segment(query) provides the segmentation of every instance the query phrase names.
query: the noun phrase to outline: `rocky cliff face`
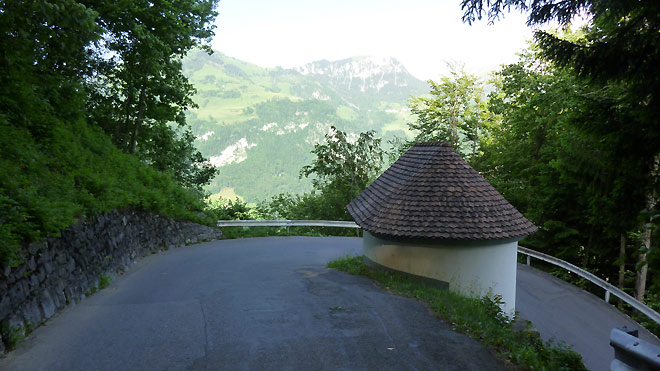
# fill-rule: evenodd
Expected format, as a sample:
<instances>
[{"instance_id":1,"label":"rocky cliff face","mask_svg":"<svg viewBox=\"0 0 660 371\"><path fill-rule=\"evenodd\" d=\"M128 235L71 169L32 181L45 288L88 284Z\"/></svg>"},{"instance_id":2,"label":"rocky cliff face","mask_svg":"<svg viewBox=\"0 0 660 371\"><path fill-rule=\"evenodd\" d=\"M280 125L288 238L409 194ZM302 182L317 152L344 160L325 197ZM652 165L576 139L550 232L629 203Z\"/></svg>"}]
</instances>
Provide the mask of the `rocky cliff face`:
<instances>
[{"instance_id":1,"label":"rocky cliff face","mask_svg":"<svg viewBox=\"0 0 660 371\"><path fill-rule=\"evenodd\" d=\"M311 77L321 83L331 86L335 89L355 96L364 95L377 96L382 100L401 102L406 102L410 91L425 91L426 83L412 76L398 60L390 57L355 57L347 59L331 62L324 60L307 64L296 69L299 73Z\"/></svg>"},{"instance_id":2,"label":"rocky cliff face","mask_svg":"<svg viewBox=\"0 0 660 371\"><path fill-rule=\"evenodd\" d=\"M88 222L79 224L62 231L60 237L54 237L42 242L33 243L21 252L22 265L18 267L2 267L0 274L0 355L31 330L71 303L79 300L98 289L101 278L109 278L122 273L140 258L158 251L207 240L220 238L221 232L217 229L184 221L178 221L153 214L130 211L112 212L101 215Z\"/></svg>"}]
</instances>

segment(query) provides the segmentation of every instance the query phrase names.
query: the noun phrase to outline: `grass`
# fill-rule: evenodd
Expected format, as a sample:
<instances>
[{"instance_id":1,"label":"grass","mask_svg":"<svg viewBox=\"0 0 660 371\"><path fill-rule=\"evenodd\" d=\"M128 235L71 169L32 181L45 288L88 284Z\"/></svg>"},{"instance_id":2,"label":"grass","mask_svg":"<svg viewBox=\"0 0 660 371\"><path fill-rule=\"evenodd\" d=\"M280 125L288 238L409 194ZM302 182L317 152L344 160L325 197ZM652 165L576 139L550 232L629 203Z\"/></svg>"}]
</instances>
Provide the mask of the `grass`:
<instances>
[{"instance_id":1,"label":"grass","mask_svg":"<svg viewBox=\"0 0 660 371\"><path fill-rule=\"evenodd\" d=\"M183 219L208 224L214 222L198 214L204 207L197 193L180 187L171 175L159 172L138 160L135 156L124 153L115 147L100 128L88 124L83 120L60 122L49 127L48 132L38 137L26 128L12 125L0 119L0 148L3 154L0 159L0 265L17 266L21 264L18 253L22 247L33 241L42 240L49 236L57 236L60 231L78 222L112 210L130 208L148 211L178 219Z\"/></svg>"},{"instance_id":2,"label":"grass","mask_svg":"<svg viewBox=\"0 0 660 371\"><path fill-rule=\"evenodd\" d=\"M2 329L4 341L6 348L10 351L15 349L25 338L27 334L26 328L21 327L10 329Z\"/></svg>"},{"instance_id":3,"label":"grass","mask_svg":"<svg viewBox=\"0 0 660 371\"><path fill-rule=\"evenodd\" d=\"M495 350L499 356L527 369L540 370L586 370L580 355L563 345L544 341L535 333L529 330L519 331L512 327L512 321L503 313L498 304L502 302L498 297L468 298L453 292L433 287L400 274L371 269L365 265L361 257L347 257L328 262L328 266L351 274L369 277L382 287L398 295L414 298L423 302L439 317L451 326L454 330L465 334L479 341L484 345Z\"/></svg>"},{"instance_id":4,"label":"grass","mask_svg":"<svg viewBox=\"0 0 660 371\"><path fill-rule=\"evenodd\" d=\"M358 115L354 109L344 105L340 105L337 109L337 115L342 119L348 121L352 121L357 119Z\"/></svg>"},{"instance_id":5,"label":"grass","mask_svg":"<svg viewBox=\"0 0 660 371\"><path fill-rule=\"evenodd\" d=\"M103 273L101 273L99 277L99 279L98 284L85 293L85 296L88 297L109 286L110 282L112 281L112 277Z\"/></svg>"},{"instance_id":6,"label":"grass","mask_svg":"<svg viewBox=\"0 0 660 371\"><path fill-rule=\"evenodd\" d=\"M108 287L112 279L113 278L109 275L103 274L104 273L100 274L98 286L99 290Z\"/></svg>"},{"instance_id":7,"label":"grass","mask_svg":"<svg viewBox=\"0 0 660 371\"><path fill-rule=\"evenodd\" d=\"M208 199L209 201L230 200L239 200L243 201L245 199L239 195L235 193L235 189L233 188L229 188L225 187L227 188L223 188L217 193L215 193L209 196Z\"/></svg>"}]
</instances>

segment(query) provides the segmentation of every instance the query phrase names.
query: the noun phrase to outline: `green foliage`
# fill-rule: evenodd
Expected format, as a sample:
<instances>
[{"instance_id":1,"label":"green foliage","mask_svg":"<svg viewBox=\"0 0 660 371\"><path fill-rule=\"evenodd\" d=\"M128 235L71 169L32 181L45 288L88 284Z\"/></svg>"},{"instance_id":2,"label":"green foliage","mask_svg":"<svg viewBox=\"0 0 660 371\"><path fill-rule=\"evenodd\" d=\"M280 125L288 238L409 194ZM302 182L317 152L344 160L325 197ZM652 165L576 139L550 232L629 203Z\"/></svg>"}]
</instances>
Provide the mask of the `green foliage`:
<instances>
[{"instance_id":1,"label":"green foliage","mask_svg":"<svg viewBox=\"0 0 660 371\"><path fill-rule=\"evenodd\" d=\"M329 220L352 220L345 209L346 205L369 185L381 171L383 156L379 138L375 138L375 132L371 131L359 134L357 138L350 140L346 133L339 130L333 126L330 133L325 135L325 141L315 145L312 153L316 155L316 159L309 165L304 166L301 170L301 177L307 177L314 175L312 182L314 188L320 193L321 201L326 205L317 216L334 218ZM313 195L302 199L315 206L315 199Z\"/></svg>"},{"instance_id":2,"label":"green foliage","mask_svg":"<svg viewBox=\"0 0 660 371\"><path fill-rule=\"evenodd\" d=\"M515 206L540 227L540 231L523 242L528 246L568 260L608 277L615 276L615 266L608 264L617 258L615 247L620 234L634 227L640 210L644 207L644 189L639 187L648 176L642 164L619 152L626 145L627 136L600 136L583 128L598 123L609 122L613 124L624 122L630 113L625 105L619 103L620 87L613 85L606 89L591 86L578 78L570 71L561 69L540 59L533 45L516 64L505 66L496 75L496 90L489 95L488 106L492 113L501 117L501 124L491 128L491 137L482 147L483 153L472 161L472 165L478 170Z\"/></svg>"},{"instance_id":3,"label":"green foliage","mask_svg":"<svg viewBox=\"0 0 660 371\"><path fill-rule=\"evenodd\" d=\"M361 257L346 255L345 257L336 259L332 261L330 261L327 265L328 268L332 268L354 275L363 275L367 276L371 273L363 262Z\"/></svg>"},{"instance_id":4,"label":"green foliage","mask_svg":"<svg viewBox=\"0 0 660 371\"><path fill-rule=\"evenodd\" d=\"M112 277L109 275L101 273L99 277L99 281L98 286L99 290L101 290L109 286L112 280Z\"/></svg>"},{"instance_id":5,"label":"green foliage","mask_svg":"<svg viewBox=\"0 0 660 371\"><path fill-rule=\"evenodd\" d=\"M557 80L550 84L564 89L549 92L540 84L533 82L523 96L515 96L516 101L537 100L537 104L513 114L527 113L527 120L539 120L531 114L534 108L556 123L555 139L545 147L555 149L557 153L547 165L555 170L559 180L573 185L580 194L581 206L589 210L585 220L596 232L586 231L582 228L574 228L568 218L577 216L559 204L554 209L565 214L559 228L578 231L573 235L591 239L601 231L614 236L636 228L636 217L642 209L654 210L660 184L658 174L658 160L660 156L660 103L658 96L660 81L660 4L652 1L633 3L614 0L600 1L570 1L545 3L521 1L488 2L485 7L482 0L466 0L462 2L465 13L464 20L471 22L482 17L486 13L491 21L495 21L505 8L512 7L529 12L528 23L538 25L554 19L565 25L581 10L593 16L591 21L580 33L539 31L535 34L537 53L533 61L539 71L531 76L535 82L550 76ZM534 84L543 89L534 91ZM615 244L604 240L602 245ZM512 170L514 178L519 173Z\"/></svg>"},{"instance_id":6,"label":"green foliage","mask_svg":"<svg viewBox=\"0 0 660 371\"><path fill-rule=\"evenodd\" d=\"M0 214L2 218L0 259L6 264L14 257L16 249L24 243L56 234L79 219L115 209L131 207L147 210L178 218L207 222L196 214L204 208L197 193L180 188L170 175L161 173L143 164L135 158L116 149L102 132L80 121L73 123L61 123L53 129L52 137L46 142L39 142L26 130L7 125L0 126L0 146L4 155L0 158Z\"/></svg>"},{"instance_id":7,"label":"green foliage","mask_svg":"<svg viewBox=\"0 0 660 371\"><path fill-rule=\"evenodd\" d=\"M283 227L279 228L275 227L227 227L223 229L223 238L231 239L260 237L279 236L285 237L288 236L299 236L322 237L336 235L344 235L340 232L333 233L331 230L328 234L325 230L330 228L300 227L291 227L287 232L287 229ZM334 228L335 232L341 228Z\"/></svg>"},{"instance_id":8,"label":"green foliage","mask_svg":"<svg viewBox=\"0 0 660 371\"><path fill-rule=\"evenodd\" d=\"M29 331L27 331L25 327L7 328L3 328L1 329L3 337L3 340L6 346L9 351L14 350L25 338Z\"/></svg>"},{"instance_id":9,"label":"green foliage","mask_svg":"<svg viewBox=\"0 0 660 371\"><path fill-rule=\"evenodd\" d=\"M182 59L188 51L197 46L210 50L207 44L213 34L212 22L217 14L214 10L218 0L180 1L163 1L155 3L147 1L124 1L119 3L93 0L85 2L87 6L98 13L97 21L103 33L103 38L93 49L94 74L87 85L89 92L89 120L104 129L118 147L135 155L158 170L170 172L180 184L201 190L201 186L208 184L215 174L215 169L193 146L194 137L187 126L185 110L195 107L192 97L194 89L182 72Z\"/></svg>"},{"instance_id":10,"label":"green foliage","mask_svg":"<svg viewBox=\"0 0 660 371\"><path fill-rule=\"evenodd\" d=\"M538 25L555 19L565 27L581 11L592 17L589 24L578 33L537 31L535 35L537 53L526 66L522 66L525 90L519 89L520 94L505 93L500 105L506 122L510 117L520 125L532 126L532 130L516 130L518 137L515 141L497 139L506 150L528 141L522 136L541 133L531 153L542 164L515 168L495 162L481 168L494 170L491 178L519 187L517 194L535 195L520 198L532 202L524 207L543 228L533 242L543 245L542 240L561 241L568 257L605 278L616 276L614 261L625 271L631 266L636 272L635 296L644 297L644 283L648 282L652 292L658 289L657 282L660 277L643 269L650 262L657 268L651 241L656 241L659 235L652 230L649 215L656 213L660 182L660 100L658 94L660 83L660 3L652 1L633 2L578 0L545 2L507 0L485 3L481 0L463 0L462 5L465 11L464 20L470 23L486 14L492 23L510 6L528 14L528 25ZM618 240L631 232L644 234L644 248L628 248L625 256L619 258L616 247ZM651 293L649 304L654 306L657 295ZM500 152L492 151L493 158L503 157ZM531 73L530 65L536 65L538 70ZM522 75L516 73L504 73L509 77ZM631 258L637 259L637 264L630 263ZM555 80L543 82L548 76Z\"/></svg>"},{"instance_id":11,"label":"green foliage","mask_svg":"<svg viewBox=\"0 0 660 371\"><path fill-rule=\"evenodd\" d=\"M328 267L337 269L353 274L364 275L374 280L382 287L396 294L415 298L427 304L435 314L441 318L454 329L476 339L485 345L495 349L500 356L527 369L540 370L586 370L580 355L561 344L557 345L550 342L545 342L529 330L520 332L512 328L510 319L503 313L499 306L501 300L497 297L486 297L479 299L465 297L453 292L432 287L404 275L369 269L363 262L361 257L352 257L348 256L328 263Z\"/></svg>"},{"instance_id":12,"label":"green foliage","mask_svg":"<svg viewBox=\"0 0 660 371\"><path fill-rule=\"evenodd\" d=\"M210 203L207 207L207 214L217 220L253 220L257 218L256 210L251 208L244 202L238 199L234 200L220 200Z\"/></svg>"},{"instance_id":13,"label":"green foliage","mask_svg":"<svg viewBox=\"0 0 660 371\"><path fill-rule=\"evenodd\" d=\"M54 2L45 1L7 2L0 4L0 42L3 46L0 64L0 162L0 264L18 264L16 250L23 244L53 235L77 221L109 210L128 207L144 209L175 217L203 221L195 212L202 210L199 187L215 172L192 147L192 133L184 128L183 111L189 105L192 88L182 77L180 59L189 49L211 35L208 24L215 14L212 10L213 2L128 2L80 1L66 0ZM130 128L144 127L142 134L149 134L140 147L129 152L139 152L141 159L121 153L101 130L120 127L128 120ZM173 130L170 122L179 122L181 129Z\"/></svg>"},{"instance_id":14,"label":"green foliage","mask_svg":"<svg viewBox=\"0 0 660 371\"><path fill-rule=\"evenodd\" d=\"M487 132L493 118L488 112L484 98L483 86L476 76L468 74L463 71L452 68L449 76L442 77L439 83L429 80L431 97L411 97L409 105L412 113L417 116L417 121L409 124L409 129L417 133L412 142L429 141L436 141L447 142L468 161L476 155L481 146L480 142Z\"/></svg>"},{"instance_id":15,"label":"green foliage","mask_svg":"<svg viewBox=\"0 0 660 371\"><path fill-rule=\"evenodd\" d=\"M100 273L98 283L88 291L84 295L88 297L93 295L99 291L109 286L110 283L112 279L112 277L103 273Z\"/></svg>"}]
</instances>

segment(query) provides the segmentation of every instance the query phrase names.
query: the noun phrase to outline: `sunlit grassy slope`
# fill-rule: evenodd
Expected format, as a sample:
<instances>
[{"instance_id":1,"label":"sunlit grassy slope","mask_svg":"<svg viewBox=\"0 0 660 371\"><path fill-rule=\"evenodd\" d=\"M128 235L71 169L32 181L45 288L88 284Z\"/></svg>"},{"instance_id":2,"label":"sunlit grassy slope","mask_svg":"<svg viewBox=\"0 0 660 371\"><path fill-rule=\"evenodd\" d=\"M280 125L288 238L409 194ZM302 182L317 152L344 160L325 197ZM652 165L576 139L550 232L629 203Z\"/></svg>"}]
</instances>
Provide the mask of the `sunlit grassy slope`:
<instances>
[{"instance_id":1,"label":"sunlit grassy slope","mask_svg":"<svg viewBox=\"0 0 660 371\"><path fill-rule=\"evenodd\" d=\"M205 156L210 158L221 170L207 190L216 197L240 197L249 202L255 202L283 192L298 193L310 190L311 184L308 179L299 179L300 168L313 160L310 152L332 125L342 130L357 133L372 129L385 138L410 135L406 124L411 118L407 108L407 99L399 98L426 93L417 84L402 93L385 95L374 92L343 89L325 76L317 77L304 75L296 71L279 68L264 68L217 53L210 56L202 52L193 52L184 61L184 71L198 91L194 98L199 107L188 112L188 120L198 138L197 145Z\"/></svg>"}]
</instances>

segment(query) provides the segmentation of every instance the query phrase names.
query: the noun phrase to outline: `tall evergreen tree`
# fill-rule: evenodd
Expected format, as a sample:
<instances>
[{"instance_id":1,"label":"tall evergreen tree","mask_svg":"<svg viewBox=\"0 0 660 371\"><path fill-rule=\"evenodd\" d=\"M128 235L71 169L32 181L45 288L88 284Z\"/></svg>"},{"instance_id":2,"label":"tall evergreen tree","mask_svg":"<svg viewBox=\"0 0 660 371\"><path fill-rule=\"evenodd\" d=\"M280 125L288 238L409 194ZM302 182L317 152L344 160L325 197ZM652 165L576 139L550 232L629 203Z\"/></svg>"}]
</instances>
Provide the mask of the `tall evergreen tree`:
<instances>
[{"instance_id":1,"label":"tall evergreen tree","mask_svg":"<svg viewBox=\"0 0 660 371\"><path fill-rule=\"evenodd\" d=\"M638 211L645 210L642 215L652 215L657 206L659 181L660 143L660 98L658 93L660 86L660 3L652 0L635 1L603 0L552 0L548 1L506 0L501 1L463 0L464 20L470 23L485 16L493 23L506 11L512 8L529 13L528 25L539 25L554 20L565 26L580 12L587 14L592 18L583 39L573 39L538 30L535 35L543 57L561 67L565 67L595 89L601 89L602 94L597 94L587 110L592 116L582 115L585 120L573 122L583 135L591 135L601 141L602 158L615 159L619 167L613 172L619 201L614 203L608 210L615 211L623 204ZM644 296L647 271L646 255L651 249L651 225L647 219L642 223L644 243L637 270L636 296L641 300ZM598 178L606 178L608 174L600 174ZM639 198L640 191L646 195Z\"/></svg>"}]
</instances>

